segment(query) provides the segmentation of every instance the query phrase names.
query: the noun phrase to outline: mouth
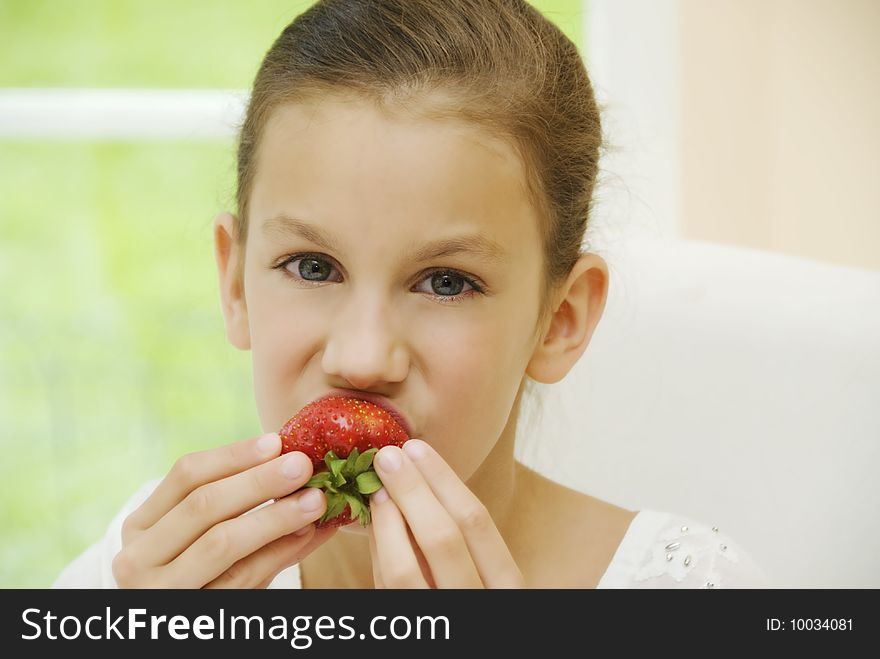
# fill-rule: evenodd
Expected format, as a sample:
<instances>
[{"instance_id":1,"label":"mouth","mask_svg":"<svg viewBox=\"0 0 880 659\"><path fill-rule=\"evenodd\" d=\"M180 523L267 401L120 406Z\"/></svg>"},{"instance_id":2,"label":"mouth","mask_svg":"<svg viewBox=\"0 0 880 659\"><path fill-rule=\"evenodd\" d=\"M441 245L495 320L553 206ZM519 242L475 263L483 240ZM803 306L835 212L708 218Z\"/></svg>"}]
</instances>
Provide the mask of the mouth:
<instances>
[{"instance_id":1,"label":"mouth","mask_svg":"<svg viewBox=\"0 0 880 659\"><path fill-rule=\"evenodd\" d=\"M348 389L333 389L327 394L316 400L321 400L332 396L336 396L364 400L385 409L389 414L405 431L408 437L413 438L413 432L412 427L404 415L392 405L388 399L382 396Z\"/></svg>"}]
</instances>

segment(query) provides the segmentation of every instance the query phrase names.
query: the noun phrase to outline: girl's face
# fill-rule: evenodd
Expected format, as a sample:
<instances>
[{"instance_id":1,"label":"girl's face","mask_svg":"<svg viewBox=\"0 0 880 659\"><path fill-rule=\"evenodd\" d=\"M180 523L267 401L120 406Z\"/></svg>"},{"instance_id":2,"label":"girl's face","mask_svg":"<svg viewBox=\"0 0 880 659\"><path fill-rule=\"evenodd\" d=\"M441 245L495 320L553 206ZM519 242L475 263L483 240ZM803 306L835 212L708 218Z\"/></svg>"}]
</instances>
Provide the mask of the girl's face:
<instances>
[{"instance_id":1,"label":"girl's face","mask_svg":"<svg viewBox=\"0 0 880 659\"><path fill-rule=\"evenodd\" d=\"M276 431L303 406L339 387L382 395L409 420L414 435L432 444L464 481L472 476L504 432L534 347L533 330L537 318L542 258L537 217L527 200L522 165L511 147L465 125L384 116L367 105L335 98L316 105L290 105L274 110L262 136L251 195L239 332L229 332L237 347L252 350L256 401L264 432Z\"/></svg>"}]
</instances>

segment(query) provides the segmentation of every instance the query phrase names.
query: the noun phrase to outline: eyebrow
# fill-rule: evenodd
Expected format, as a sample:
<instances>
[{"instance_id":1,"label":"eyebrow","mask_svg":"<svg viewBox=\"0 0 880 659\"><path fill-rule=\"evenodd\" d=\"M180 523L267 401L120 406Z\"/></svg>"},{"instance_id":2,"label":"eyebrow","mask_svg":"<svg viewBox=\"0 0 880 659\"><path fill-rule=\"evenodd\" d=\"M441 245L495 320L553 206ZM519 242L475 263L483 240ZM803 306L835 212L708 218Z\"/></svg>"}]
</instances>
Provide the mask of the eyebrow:
<instances>
[{"instance_id":1,"label":"eyebrow","mask_svg":"<svg viewBox=\"0 0 880 659\"><path fill-rule=\"evenodd\" d=\"M473 255L494 262L503 261L507 256L507 252L501 244L480 233L472 233L448 238L438 239L422 245L411 255L416 262L420 262L461 253ZM299 219L283 215L279 215L265 220L262 225L263 236L293 236L303 238L330 251L341 251L339 246L341 241L332 233Z\"/></svg>"}]
</instances>

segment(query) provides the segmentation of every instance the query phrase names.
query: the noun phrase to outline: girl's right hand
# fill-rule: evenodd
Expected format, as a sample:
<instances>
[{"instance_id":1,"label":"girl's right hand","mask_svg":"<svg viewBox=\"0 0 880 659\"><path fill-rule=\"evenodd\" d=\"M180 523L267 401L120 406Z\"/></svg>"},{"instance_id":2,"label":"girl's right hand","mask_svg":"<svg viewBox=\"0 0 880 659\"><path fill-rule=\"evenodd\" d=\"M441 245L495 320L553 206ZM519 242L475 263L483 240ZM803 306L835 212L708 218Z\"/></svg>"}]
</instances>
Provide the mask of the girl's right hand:
<instances>
[{"instance_id":1,"label":"girl's right hand","mask_svg":"<svg viewBox=\"0 0 880 659\"><path fill-rule=\"evenodd\" d=\"M320 489L308 488L295 492L311 478L313 467L308 457L297 451L280 456L281 442L277 432L209 450L188 454L180 458L145 502L125 519L122 526L122 548L112 561L112 573L121 588L213 588L217 587L264 588L282 570L298 562L331 537L337 529L333 527L315 530L313 523L325 512L326 500ZM252 509L271 499L278 499L256 511Z\"/></svg>"}]
</instances>

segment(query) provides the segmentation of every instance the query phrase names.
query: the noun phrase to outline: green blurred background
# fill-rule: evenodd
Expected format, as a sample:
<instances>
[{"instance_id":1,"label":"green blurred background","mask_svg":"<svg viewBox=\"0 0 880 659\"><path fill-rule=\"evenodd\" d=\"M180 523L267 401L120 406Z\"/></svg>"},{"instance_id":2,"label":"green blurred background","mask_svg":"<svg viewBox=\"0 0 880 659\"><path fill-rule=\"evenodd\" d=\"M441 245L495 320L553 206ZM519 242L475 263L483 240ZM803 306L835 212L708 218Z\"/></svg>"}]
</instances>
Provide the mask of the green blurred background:
<instances>
[{"instance_id":1,"label":"green blurred background","mask_svg":"<svg viewBox=\"0 0 880 659\"><path fill-rule=\"evenodd\" d=\"M234 209L234 141L101 141L0 138L0 535L0 587L48 587L66 564L101 536L115 513L142 482L162 476L179 455L260 434L251 385L249 356L226 343L212 249L211 221L217 212ZM0 0L0 87L248 89L262 57L283 28L312 1L127 0ZM531 2L581 47L583 1L545 0Z\"/></svg>"}]
</instances>

